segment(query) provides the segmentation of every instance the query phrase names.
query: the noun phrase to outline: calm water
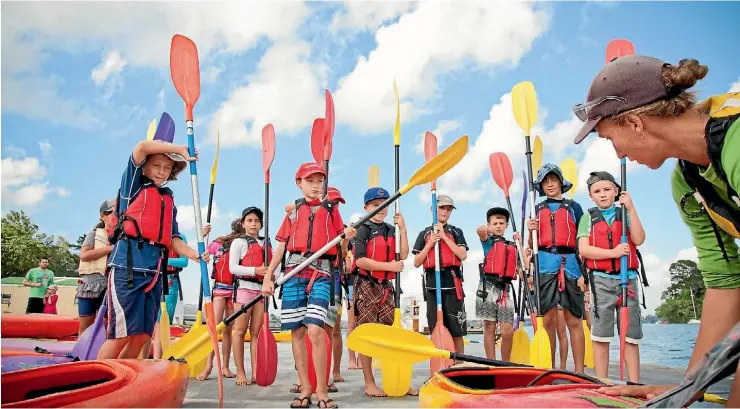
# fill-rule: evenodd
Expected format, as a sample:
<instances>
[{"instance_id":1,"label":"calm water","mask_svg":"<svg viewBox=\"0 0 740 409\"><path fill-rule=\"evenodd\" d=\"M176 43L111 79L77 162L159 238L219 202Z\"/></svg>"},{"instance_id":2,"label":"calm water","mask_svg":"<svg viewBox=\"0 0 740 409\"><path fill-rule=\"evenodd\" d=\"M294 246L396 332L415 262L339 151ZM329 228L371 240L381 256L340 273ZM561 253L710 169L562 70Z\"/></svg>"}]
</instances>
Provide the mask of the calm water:
<instances>
[{"instance_id":1,"label":"calm water","mask_svg":"<svg viewBox=\"0 0 740 409\"><path fill-rule=\"evenodd\" d=\"M641 363L673 367L684 369L687 365L694 347L699 325L693 324L673 324L669 325L657 324L643 324L643 341L640 346L641 358ZM619 356L619 341L616 335L610 346L611 360L617 361ZM468 335L469 340L482 342L482 335ZM534 332L529 326L524 329L530 334L530 340Z\"/></svg>"}]
</instances>

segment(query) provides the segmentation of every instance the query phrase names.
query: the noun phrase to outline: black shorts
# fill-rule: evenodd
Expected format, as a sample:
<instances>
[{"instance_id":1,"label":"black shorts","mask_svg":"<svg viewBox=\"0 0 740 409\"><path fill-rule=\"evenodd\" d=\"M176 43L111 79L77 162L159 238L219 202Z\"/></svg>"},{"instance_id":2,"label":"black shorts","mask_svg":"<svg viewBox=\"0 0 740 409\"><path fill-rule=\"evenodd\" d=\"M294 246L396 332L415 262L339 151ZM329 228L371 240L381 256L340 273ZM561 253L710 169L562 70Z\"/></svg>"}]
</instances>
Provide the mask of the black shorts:
<instances>
[{"instance_id":1,"label":"black shorts","mask_svg":"<svg viewBox=\"0 0 740 409\"><path fill-rule=\"evenodd\" d=\"M448 329L452 337L461 337L467 335L467 321L464 300L458 300L455 290L442 290L442 300L443 322L444 326ZM432 332L437 322L436 290L426 290L427 310L426 314L430 333Z\"/></svg>"},{"instance_id":2,"label":"black shorts","mask_svg":"<svg viewBox=\"0 0 740 409\"><path fill-rule=\"evenodd\" d=\"M28 300L26 311L26 313L43 313L45 305L44 306L43 298L33 297L29 297Z\"/></svg>"},{"instance_id":3,"label":"black shorts","mask_svg":"<svg viewBox=\"0 0 740 409\"><path fill-rule=\"evenodd\" d=\"M577 279L571 279L565 276L565 287L563 291L559 291L558 284L558 274L541 274L539 279L540 283L540 291L542 314L543 316L550 310L559 305L564 309L569 311L574 317L583 318L584 310L584 294L577 285Z\"/></svg>"}]
</instances>

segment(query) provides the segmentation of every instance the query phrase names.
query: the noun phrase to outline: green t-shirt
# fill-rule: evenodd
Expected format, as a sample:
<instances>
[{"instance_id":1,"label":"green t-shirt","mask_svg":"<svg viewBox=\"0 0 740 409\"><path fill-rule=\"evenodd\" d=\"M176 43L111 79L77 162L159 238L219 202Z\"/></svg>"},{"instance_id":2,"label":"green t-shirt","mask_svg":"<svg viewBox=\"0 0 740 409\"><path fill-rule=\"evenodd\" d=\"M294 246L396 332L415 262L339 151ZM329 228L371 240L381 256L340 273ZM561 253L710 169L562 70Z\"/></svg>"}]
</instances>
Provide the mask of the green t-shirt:
<instances>
[{"instance_id":1,"label":"green t-shirt","mask_svg":"<svg viewBox=\"0 0 740 409\"><path fill-rule=\"evenodd\" d=\"M684 206L685 211L681 211L681 200L688 193L694 193L693 189L689 187L682 174L678 163L672 174L671 181L673 198L679 210L679 214L691 232L693 243L697 250L699 261L698 265L707 288L729 289L740 288L740 261L737 244L732 236L720 229L719 233L729 259L729 263L724 259L708 214L704 211L697 217L689 218L686 213L690 214L699 212L702 208L692 195L688 197ZM740 120L736 120L726 134L721 159L723 168L727 176L729 183L735 191L740 191L740 134ZM699 166L701 176L714 186L717 193L730 207L737 209L737 205L727 197L727 186L717 175L711 165L705 169Z\"/></svg>"},{"instance_id":2,"label":"green t-shirt","mask_svg":"<svg viewBox=\"0 0 740 409\"><path fill-rule=\"evenodd\" d=\"M47 289L50 284L54 284L54 272L48 269L41 269L40 266L29 270L25 277L30 283L42 283L42 286L38 287L30 287L29 298L42 298L45 296Z\"/></svg>"}]
</instances>

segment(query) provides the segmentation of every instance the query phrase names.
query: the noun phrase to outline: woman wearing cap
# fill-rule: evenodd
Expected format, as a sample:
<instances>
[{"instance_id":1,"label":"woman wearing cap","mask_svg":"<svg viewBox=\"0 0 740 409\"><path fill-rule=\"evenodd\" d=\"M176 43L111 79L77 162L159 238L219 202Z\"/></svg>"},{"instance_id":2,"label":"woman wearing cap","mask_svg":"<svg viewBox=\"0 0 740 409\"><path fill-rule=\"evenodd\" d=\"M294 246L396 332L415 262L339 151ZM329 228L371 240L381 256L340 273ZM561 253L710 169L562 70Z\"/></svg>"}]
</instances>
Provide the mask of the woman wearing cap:
<instances>
[{"instance_id":1,"label":"woman wearing cap","mask_svg":"<svg viewBox=\"0 0 740 409\"><path fill-rule=\"evenodd\" d=\"M671 180L673 197L682 219L691 232L707 292L704 301L701 324L689 368L696 364L740 319L740 261L735 240L740 237L740 200L736 192L740 189L740 125L740 92L713 96L700 103L689 89L708 74L708 68L694 59L683 59L676 66L648 56L626 56L607 64L593 80L585 103L574 106L574 112L585 124L573 142L579 143L594 131L613 144L619 157L626 157L654 169L659 168L668 158L678 158ZM637 388L628 390L642 393L658 393L664 389Z\"/></svg>"},{"instance_id":2,"label":"woman wearing cap","mask_svg":"<svg viewBox=\"0 0 740 409\"><path fill-rule=\"evenodd\" d=\"M114 207L115 209L115 200L106 200L100 207L99 222L92 231L87 233L82 244L80 254L80 262L78 271L80 275L76 295L78 302L79 328L78 334L82 334L94 321L97 313L104 299L104 294L107 284L106 271L107 259L113 248L108 239L109 233L112 229L115 222Z\"/></svg>"}]
</instances>

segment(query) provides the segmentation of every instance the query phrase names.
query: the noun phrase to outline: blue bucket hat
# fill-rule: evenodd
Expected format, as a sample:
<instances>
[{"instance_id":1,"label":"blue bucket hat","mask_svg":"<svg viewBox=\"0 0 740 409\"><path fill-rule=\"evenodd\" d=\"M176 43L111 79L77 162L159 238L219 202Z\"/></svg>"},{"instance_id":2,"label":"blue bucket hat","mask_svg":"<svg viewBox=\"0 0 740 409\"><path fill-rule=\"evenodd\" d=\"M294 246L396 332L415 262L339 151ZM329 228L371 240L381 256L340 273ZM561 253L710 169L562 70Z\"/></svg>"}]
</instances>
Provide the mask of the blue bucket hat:
<instances>
[{"instance_id":1,"label":"blue bucket hat","mask_svg":"<svg viewBox=\"0 0 740 409\"><path fill-rule=\"evenodd\" d=\"M562 185L562 193L568 192L573 186L571 182L565 180L561 170L558 166L551 163L547 163L541 167L537 173L537 179L535 183L535 189L539 192L540 196L546 196L542 188L541 183L543 182L547 175L551 173L556 175L559 179Z\"/></svg>"}]
</instances>

